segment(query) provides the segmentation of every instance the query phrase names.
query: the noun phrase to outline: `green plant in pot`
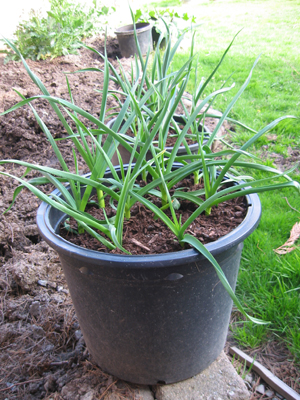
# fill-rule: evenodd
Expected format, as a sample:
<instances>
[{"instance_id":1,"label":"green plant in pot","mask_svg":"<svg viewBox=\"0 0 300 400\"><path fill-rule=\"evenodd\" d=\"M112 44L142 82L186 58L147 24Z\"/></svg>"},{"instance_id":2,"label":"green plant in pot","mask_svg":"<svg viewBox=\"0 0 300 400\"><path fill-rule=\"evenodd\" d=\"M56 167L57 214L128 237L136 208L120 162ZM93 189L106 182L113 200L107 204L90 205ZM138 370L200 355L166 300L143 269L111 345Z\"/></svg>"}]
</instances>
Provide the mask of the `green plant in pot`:
<instances>
[{"instance_id":1,"label":"green plant in pot","mask_svg":"<svg viewBox=\"0 0 300 400\"><path fill-rule=\"evenodd\" d=\"M258 163L247 151L256 140L286 117L279 118L258 132L239 149L230 149L215 153L208 151L216 133L211 134L208 142L197 155L188 155L190 163L176 154L181 142L200 111L212 98L228 89L224 88L209 95L201 101L187 120L171 152L153 144L153 138L162 126L167 129L183 94L188 76L167 91L164 104L150 119L141 111L155 89L152 85L139 100L134 89L127 97L113 126L109 128L104 124L109 75L109 64L105 55L103 100L99 118L95 117L70 101L50 96L46 88L31 70L12 43L7 42L21 58L27 71L43 94L22 100L4 114L26 105L30 106L41 128L46 135L60 163L57 169L16 160L1 160L0 164L15 163L40 173L42 177L27 179L1 171L5 175L17 180L20 185L15 192L13 203L23 187L30 189L43 202L38 211L37 222L42 236L59 254L76 312L87 346L97 363L104 370L125 380L145 384L170 383L185 379L199 373L217 358L225 343L233 299L239 311L247 315L234 293L243 241L258 225L261 209L257 192L293 187L299 190L299 184L291 179L288 174ZM90 173L84 176L68 167L49 131L35 111L33 100L47 100L63 123L73 143L72 150L76 167L81 157ZM208 220L226 213L230 203L241 212L235 228L216 240L203 245L202 239L209 231L201 228L203 219ZM130 104L132 108L130 118L136 119L138 128L132 147L128 143L125 132L121 137L118 132ZM121 158L119 168L112 165L111 158L120 143L132 153L128 165L124 165ZM250 81L252 69L249 77L232 100L220 121L221 124ZM97 249L90 249L74 243L87 235L97 243ZM48 196L37 186L51 182L57 189ZM253 169L266 173L266 178L256 180L248 176ZM196 174L203 184L193 184ZM66 122L66 113L76 127ZM152 159L146 159L147 152L152 153ZM83 123L83 118L96 128ZM71 239L70 230L76 231ZM147 139L141 141L141 134Z\"/></svg>"},{"instance_id":2,"label":"green plant in pot","mask_svg":"<svg viewBox=\"0 0 300 400\"><path fill-rule=\"evenodd\" d=\"M191 43L191 50L189 60L177 71L172 71L172 61L184 37L184 33L179 37L173 46L169 29L165 21L167 34L166 49L163 53L157 47L151 58L149 48L145 60L140 51L138 51L138 56L135 56L135 62L131 67L131 72L127 75L120 63L120 72L118 72L112 64L108 62L111 73L110 79L120 88L111 93L119 103L121 108L122 102L118 96L122 98L128 98L133 92L136 101L142 101L141 109L148 122L153 118L155 114L161 110L164 105L169 92L180 85L184 82L184 89L182 93L184 94L193 65L194 57L194 34ZM193 107L188 111L185 107L181 109L186 113L179 115L175 114L171 117L168 135L164 137L162 131L167 132L166 128L161 126L155 138L156 143L160 143L158 147L162 147L168 151L172 152L172 143L175 142L187 120L194 110L199 99L204 89L214 74L193 94ZM188 132L182 139L177 155L182 155L196 153L198 152L198 148L209 135L209 129L204 125L205 117L205 113L199 112ZM131 131L129 136L136 137L137 127L137 122L131 114L136 114L134 103L131 102L125 114L122 128L119 133L121 136ZM122 157L123 163L128 163L130 158L130 152L120 146L118 147ZM87 68L76 72L90 72L90 71L103 73L103 69L91 68ZM143 143L146 139L146 135L142 131L139 138ZM119 163L116 153L113 158L113 163L118 165ZM89 48L99 56L103 57L96 49ZM111 127L115 120L109 121L108 126ZM177 106L183 105L181 99ZM111 116L115 116L119 113L112 113ZM129 143L133 143L133 139L129 139ZM221 62L220 62L214 73L216 72ZM230 49L230 45L226 52Z\"/></svg>"}]
</instances>

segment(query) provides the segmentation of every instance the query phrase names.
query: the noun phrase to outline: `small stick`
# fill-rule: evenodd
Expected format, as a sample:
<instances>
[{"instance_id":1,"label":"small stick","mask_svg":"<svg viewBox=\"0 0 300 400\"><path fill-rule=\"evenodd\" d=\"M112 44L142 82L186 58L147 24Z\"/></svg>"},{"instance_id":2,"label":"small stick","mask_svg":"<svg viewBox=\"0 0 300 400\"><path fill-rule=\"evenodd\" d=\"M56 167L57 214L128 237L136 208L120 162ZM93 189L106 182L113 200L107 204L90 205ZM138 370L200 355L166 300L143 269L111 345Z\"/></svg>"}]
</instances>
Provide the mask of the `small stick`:
<instances>
[{"instance_id":1,"label":"small stick","mask_svg":"<svg viewBox=\"0 0 300 400\"><path fill-rule=\"evenodd\" d=\"M290 387L278 378L271 372L266 368L258 362L253 360L253 358L249 356L242 351L235 347L229 347L230 354L234 354L238 356L247 363L248 366L252 365L252 369L259 374L261 378L277 392L288 400L300 400L300 395Z\"/></svg>"},{"instance_id":2,"label":"small stick","mask_svg":"<svg viewBox=\"0 0 300 400\"><path fill-rule=\"evenodd\" d=\"M284 197L289 207L295 211L299 213L300 213L298 210L291 206L287 198L288 197Z\"/></svg>"},{"instance_id":3,"label":"small stick","mask_svg":"<svg viewBox=\"0 0 300 400\"><path fill-rule=\"evenodd\" d=\"M107 387L106 389L102 394L99 399L100 400L101 400L112 386L116 383L117 383L118 379L116 380Z\"/></svg>"},{"instance_id":4,"label":"small stick","mask_svg":"<svg viewBox=\"0 0 300 400\"><path fill-rule=\"evenodd\" d=\"M12 227L10 223L9 225L11 230L12 238L11 237L12 243L14 243L14 232Z\"/></svg>"},{"instance_id":5,"label":"small stick","mask_svg":"<svg viewBox=\"0 0 300 400\"><path fill-rule=\"evenodd\" d=\"M48 365L53 366L59 366L64 365L69 363L69 361L62 361L58 362L52 362Z\"/></svg>"},{"instance_id":6,"label":"small stick","mask_svg":"<svg viewBox=\"0 0 300 400\"><path fill-rule=\"evenodd\" d=\"M131 239L131 242L147 251L150 252L150 249L145 246L141 243L135 239L133 239L135 238Z\"/></svg>"},{"instance_id":7,"label":"small stick","mask_svg":"<svg viewBox=\"0 0 300 400\"><path fill-rule=\"evenodd\" d=\"M0 392L2 392L10 389L14 387L15 386L19 386L25 384L32 383L45 379L43 378L38 378L40 379L30 380L26 381L13 384L10 386L6 388L0 389Z\"/></svg>"}]
</instances>

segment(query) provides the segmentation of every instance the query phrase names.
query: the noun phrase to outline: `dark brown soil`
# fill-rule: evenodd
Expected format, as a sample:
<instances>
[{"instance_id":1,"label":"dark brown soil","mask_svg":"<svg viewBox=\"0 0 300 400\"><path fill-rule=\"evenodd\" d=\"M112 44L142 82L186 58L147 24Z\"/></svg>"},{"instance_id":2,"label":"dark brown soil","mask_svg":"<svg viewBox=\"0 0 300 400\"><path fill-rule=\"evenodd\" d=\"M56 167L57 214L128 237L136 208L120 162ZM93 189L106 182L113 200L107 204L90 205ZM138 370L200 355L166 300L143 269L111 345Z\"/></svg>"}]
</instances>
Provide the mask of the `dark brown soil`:
<instances>
[{"instance_id":1,"label":"dark brown soil","mask_svg":"<svg viewBox=\"0 0 300 400\"><path fill-rule=\"evenodd\" d=\"M69 294L65 279L56 253L41 239L35 223L35 216L39 202L34 195L24 190L15 206L3 216L3 212L11 202L16 184L9 177L0 175L0 343L0 399L19 400L42 399L64 400L97 399L120 399L137 399L139 395L139 388L133 385L129 385L102 372L93 362L85 345ZM29 106L0 117L0 159L16 159L58 167L57 160L34 118ZM69 99L64 72L69 72L88 67L100 68L104 65L99 57L87 50L81 50L80 55L61 57L51 61L28 62L33 71L39 76L51 94ZM41 94L30 79L21 63L11 62L4 66L0 57L0 112L6 110L20 100L18 96L12 89L14 87L26 97ZM89 72L80 74L68 75L75 103L95 115L99 114L101 103L101 93L94 91L101 88L103 79L101 73ZM34 102L37 111L47 125L54 137L65 138L67 134L45 101ZM119 67L115 57L120 55L116 41L110 39L108 53L114 65ZM0 170L20 176L25 170L17 165L1 165ZM66 139L60 142L61 151L68 161L72 160L69 143ZM98 38L93 41L92 45L101 51L103 47L103 40ZM292 366L290 353L286 353L281 364ZM216 125L216 121L210 119L205 122L211 130ZM277 369L279 378L289 382L284 373ZM125 68L130 65L130 60L121 59ZM109 106L117 106L111 97ZM80 171L87 172L80 163ZM272 366L276 365L276 360L271 359ZM49 186L45 190L52 190Z\"/></svg>"},{"instance_id":2,"label":"dark brown soil","mask_svg":"<svg viewBox=\"0 0 300 400\"><path fill-rule=\"evenodd\" d=\"M131 208L131 216L129 220L125 220L124 225L123 247L133 255L148 254L158 254L179 251L183 249L174 235L164 223L159 219L154 219L154 214L140 203L138 202ZM243 197L234 199L230 201L221 203L217 207L213 207L210 215L208 216L204 213L197 217L193 223L186 232L196 237L204 244L212 242L229 233L243 221L247 211L247 205ZM62 227L60 234L69 241L80 246L94 250L106 252L109 251L97 240L92 238L87 234L82 234L78 235L67 230ZM195 205L186 201L182 201L179 208L176 212L177 219L181 218L183 224L196 209ZM176 184L179 187L185 187L191 190L198 190L204 186L200 185L193 185L193 179L192 177ZM103 220L104 219L102 210L94 206L89 208L89 213L98 219ZM109 219L116 214L109 204L109 199L107 199L106 214ZM162 207L160 199L156 198L152 196L150 201L158 207ZM75 221L71 219L71 228L77 231L77 225ZM164 212L171 219L173 218L169 209ZM122 253L117 248L110 253Z\"/></svg>"},{"instance_id":3,"label":"dark brown soil","mask_svg":"<svg viewBox=\"0 0 300 400\"><path fill-rule=\"evenodd\" d=\"M72 72L88 67L101 68L103 64L102 60L89 50L82 50L81 55L71 55L57 58L52 61L42 61L36 62L28 60L28 65L43 82L50 94L70 101L66 80L66 75L70 83L75 104L88 111L95 116L99 115L101 104L101 93L95 91L101 89L103 81L103 73L94 72L65 75L66 72ZM0 129L2 133L0 137L0 159L10 158L34 161L55 165L56 160L44 135L29 107L24 107L1 117L0 124ZM11 62L5 65L1 65L0 102L0 112L8 109L22 99L11 88L15 88L27 98L42 94L28 76L25 69L20 62ZM37 112L43 120L55 138L66 138L66 132L58 118L45 101L37 101L33 103ZM108 52L111 56L115 67L119 66L115 57L120 55L115 39L111 44ZM95 49L103 52L103 45L102 40L95 40L92 44ZM112 108L118 105L111 96L109 104ZM112 83L111 88L115 88Z\"/></svg>"}]
</instances>

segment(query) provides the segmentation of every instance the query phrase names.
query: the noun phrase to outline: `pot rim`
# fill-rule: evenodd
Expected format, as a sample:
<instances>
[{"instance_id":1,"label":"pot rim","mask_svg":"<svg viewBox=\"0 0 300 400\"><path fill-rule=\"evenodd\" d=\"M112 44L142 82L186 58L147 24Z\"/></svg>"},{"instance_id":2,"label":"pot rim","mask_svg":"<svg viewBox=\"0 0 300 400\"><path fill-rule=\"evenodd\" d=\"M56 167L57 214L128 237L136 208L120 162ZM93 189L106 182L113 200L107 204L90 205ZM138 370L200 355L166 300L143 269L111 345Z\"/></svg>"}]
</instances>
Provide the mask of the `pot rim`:
<instances>
[{"instance_id":1,"label":"pot rim","mask_svg":"<svg viewBox=\"0 0 300 400\"><path fill-rule=\"evenodd\" d=\"M125 36L134 34L134 26L133 24L129 24L116 29L115 32L116 35ZM143 23L136 23L136 30L137 34L148 31L148 30L152 29L152 25L151 24L146 22L141 22Z\"/></svg>"},{"instance_id":2,"label":"pot rim","mask_svg":"<svg viewBox=\"0 0 300 400\"><path fill-rule=\"evenodd\" d=\"M181 264L188 259L191 262L204 259L204 256L194 249L189 249L170 253L137 255L115 254L101 252L84 248L69 242L56 233L60 224L67 215L59 211L61 215L55 227L51 224L49 216L50 210L55 208L42 201L39 207L37 213L36 221L40 232L45 241L61 254L66 254L75 253L77 258L83 260L89 259L98 264L109 263L116 267L151 267L157 267L157 263L167 266L175 266ZM246 196L248 206L247 213L243 221L233 230L226 235L213 242L204 245L214 256L232 248L242 242L255 230L259 223L261 215L261 204L257 192ZM51 194L59 195L61 193L56 188ZM116 173L121 168L116 167Z\"/></svg>"}]
</instances>

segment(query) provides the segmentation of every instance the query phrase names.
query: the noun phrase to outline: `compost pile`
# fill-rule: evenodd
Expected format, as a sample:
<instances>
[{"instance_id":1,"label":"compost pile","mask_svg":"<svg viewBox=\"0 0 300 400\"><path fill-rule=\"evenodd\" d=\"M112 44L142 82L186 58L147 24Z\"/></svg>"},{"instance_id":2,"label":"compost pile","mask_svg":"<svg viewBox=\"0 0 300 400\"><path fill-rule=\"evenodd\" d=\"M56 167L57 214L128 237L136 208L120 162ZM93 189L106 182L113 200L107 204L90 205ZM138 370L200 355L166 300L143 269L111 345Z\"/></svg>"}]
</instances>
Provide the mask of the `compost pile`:
<instances>
[{"instance_id":1,"label":"compost pile","mask_svg":"<svg viewBox=\"0 0 300 400\"><path fill-rule=\"evenodd\" d=\"M36 213L39 202L29 191L24 190L17 202L7 214L2 214L12 200L16 183L1 174L0 179L0 341L1 348L0 359L0 399L58 399L71 400L90 399L138 399L135 386L123 382L101 371L95 364L89 354L83 339L57 255L40 237L35 222ZM54 167L58 166L57 160L28 106L0 118L0 159L16 159ZM77 55L71 55L50 60L36 62L28 61L30 67L40 78L51 94L68 100L69 96L64 72L72 72L86 67L103 68L103 60L89 50L84 49ZM0 57L0 113L19 101L19 96L12 90L13 86L27 98L40 93L27 74L22 63L10 62L5 65ZM101 93L94 89L101 89L103 78L102 73L91 72L68 75L75 103L95 115L99 115L101 104ZM46 102L40 101L34 103L36 110L56 138L61 138L60 148L67 161L72 159L67 136L58 119ZM296 367L288 360L292 357L287 352L279 365L266 365L290 385L290 377L299 377ZM116 68L118 67L117 57L121 57L116 40L110 37L107 43L108 56ZM1 169L19 176L24 172L24 168L14 165L4 165ZM103 38L96 38L90 44L103 53ZM108 101L108 107L116 107L118 102L112 97ZM123 67L129 69L131 60L121 59ZM215 121L206 121L207 126L214 125ZM87 172L80 164L82 173ZM51 190L50 186L44 189Z\"/></svg>"}]
</instances>

